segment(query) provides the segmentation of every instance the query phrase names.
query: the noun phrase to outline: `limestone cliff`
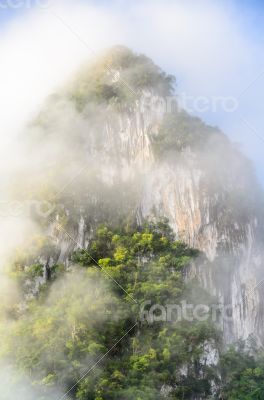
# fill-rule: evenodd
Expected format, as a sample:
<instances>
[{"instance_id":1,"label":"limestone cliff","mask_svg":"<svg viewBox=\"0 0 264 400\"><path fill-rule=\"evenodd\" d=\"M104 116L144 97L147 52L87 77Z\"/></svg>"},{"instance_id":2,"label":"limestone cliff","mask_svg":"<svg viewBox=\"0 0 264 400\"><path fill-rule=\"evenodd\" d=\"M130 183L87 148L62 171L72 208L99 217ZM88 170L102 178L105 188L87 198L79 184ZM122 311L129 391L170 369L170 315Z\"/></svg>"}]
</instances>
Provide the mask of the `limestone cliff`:
<instances>
[{"instance_id":1,"label":"limestone cliff","mask_svg":"<svg viewBox=\"0 0 264 400\"><path fill-rule=\"evenodd\" d=\"M264 259L262 242L263 236L263 214L261 210L262 193L256 181L251 165L218 129L209 127L180 109L168 110L163 107L168 96L172 96L173 80L144 56L136 56L127 49L117 48L82 72L65 88L51 98L34 125L33 134L40 142L44 139L57 142L59 151L56 155L57 175L54 179L54 185L72 175L73 179L56 195L60 210L56 215L56 221L49 226L59 248L58 261L67 263L71 252L79 246L86 246L96 224L105 218L133 215L138 219L164 217L168 218L177 238L182 240L205 253L210 262L197 262L189 272L188 276L196 276L207 290L218 298L219 302L231 308L232 318L220 320L226 344L253 335L260 341L264 339L263 320L263 303L260 283L263 275ZM65 227L70 236L55 229L67 216ZM78 176L69 173L72 166L83 169ZM48 158L44 150L45 163L40 165L42 170Z\"/></svg>"}]
</instances>

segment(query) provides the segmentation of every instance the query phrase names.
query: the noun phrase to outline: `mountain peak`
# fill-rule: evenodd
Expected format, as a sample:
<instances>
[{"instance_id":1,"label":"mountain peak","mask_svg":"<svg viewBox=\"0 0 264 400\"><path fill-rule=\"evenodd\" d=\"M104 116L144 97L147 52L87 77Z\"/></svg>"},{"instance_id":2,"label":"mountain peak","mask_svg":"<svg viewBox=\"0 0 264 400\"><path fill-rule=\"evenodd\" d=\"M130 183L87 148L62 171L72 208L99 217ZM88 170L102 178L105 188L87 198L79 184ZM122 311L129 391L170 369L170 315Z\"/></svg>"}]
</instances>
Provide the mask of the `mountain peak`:
<instances>
[{"instance_id":1,"label":"mountain peak","mask_svg":"<svg viewBox=\"0 0 264 400\"><path fill-rule=\"evenodd\" d=\"M68 88L69 96L77 102L79 109L83 109L88 102L94 101L100 103L122 103L126 105L136 100L143 92L147 90L161 96L167 96L172 95L174 88L175 78L165 73L149 58L144 55L135 53L127 47L121 46L115 46L103 52L94 60L83 66L71 82Z\"/></svg>"}]
</instances>

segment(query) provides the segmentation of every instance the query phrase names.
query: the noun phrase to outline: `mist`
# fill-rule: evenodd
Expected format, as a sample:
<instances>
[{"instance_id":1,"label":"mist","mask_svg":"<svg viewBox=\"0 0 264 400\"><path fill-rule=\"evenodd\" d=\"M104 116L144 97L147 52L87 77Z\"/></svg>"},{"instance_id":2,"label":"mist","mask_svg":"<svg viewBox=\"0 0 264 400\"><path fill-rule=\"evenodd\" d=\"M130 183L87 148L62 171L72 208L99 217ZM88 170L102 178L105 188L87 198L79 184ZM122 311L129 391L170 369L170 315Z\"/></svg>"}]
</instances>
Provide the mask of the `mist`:
<instances>
[{"instance_id":1,"label":"mist","mask_svg":"<svg viewBox=\"0 0 264 400\"><path fill-rule=\"evenodd\" d=\"M258 183L263 181L263 160L261 146L263 122L260 104L263 88L260 72L263 61L263 45L248 34L245 24L247 10L234 20L237 5L218 1L153 1L114 2L54 1L44 8L32 7L20 13L1 27L0 50L2 57L0 68L0 105L2 112L0 123L0 187L1 191L0 218L0 282L2 308L0 314L6 332L1 332L3 342L14 348L30 350L30 329L34 327L36 349L44 337L52 337L54 355L41 348L40 365L53 364L62 371L61 377L50 376L51 392L38 393L30 383L41 376L41 369L25 376L6 359L2 366L0 398L28 400L43 397L58 400L70 383L62 381L65 372L64 345L67 337L74 336L76 319L93 333L93 327L107 322L106 309L120 308L119 302L107 285L89 271L90 276L75 266L70 257L73 251L87 246L97 226L106 222L116 225L130 218L140 224L147 217L169 217L177 239L183 239L193 247L211 248L207 255L212 261L216 253L217 239L212 227L212 240L208 241L210 217L197 212L199 202L209 204L212 214L219 212L218 227L225 236L227 223L231 223L237 245L242 247L246 236L246 228L261 214L262 191ZM180 98L186 95L191 99L191 115L201 117L206 123L219 126L235 144L231 144L217 127L210 128L192 119L197 129L198 139L194 146L183 140L158 142L158 127L164 115L155 109L147 109L142 123L140 109L133 94L125 92L123 78L116 75L104 60L102 70L97 60L103 60L107 49L116 45L127 46L138 54L144 53L165 71L176 76L175 92L166 94ZM40 265L50 268L55 265L59 272L45 299L41 297L41 288L46 286L45 276L24 282L22 288L12 279L17 272L18 283L20 268ZM89 84L96 81L117 89L125 99L121 105L99 101ZM234 112L212 106L215 97L236 99L238 107ZM83 366L95 362L107 349L100 348L93 358L81 358L81 363L72 374L75 378L81 374ZM257 241L256 259L247 261L245 269L258 265L257 278L263 278L258 260L263 254L262 246ZM141 65L125 69L125 82L141 72ZM166 150L156 162L151 147L155 141ZM21 329L21 343L8 343L9 332ZM203 112L195 107L195 98L207 98L208 106ZM186 112L181 110L176 119L180 127L185 125ZM231 215L228 220L215 202L218 198ZM157 82L152 92L145 91L142 97L158 93L160 88ZM172 192L184 210L174 208ZM209 132L206 140L198 136L203 129ZM95 97L85 103L85 90ZM200 190L196 198L191 192L192 185ZM27 316L27 307L34 310L31 316ZM173 179L179 184L179 192L175 189ZM229 280L219 278L219 286ZM206 221L204 231L200 231L202 222ZM147 139L142 138L142 132L148 132ZM208 199L210 194L213 199L212 205ZM252 158L252 164L243 154ZM46 326L40 324L41 316ZM98 307L94 313L94 301ZM134 103L130 108L131 97Z\"/></svg>"},{"instance_id":2,"label":"mist","mask_svg":"<svg viewBox=\"0 0 264 400\"><path fill-rule=\"evenodd\" d=\"M210 110L201 113L194 109L202 118L215 125L219 125L235 141L239 142L247 154L254 159L258 169L258 175L262 176L261 154L259 150L262 133L262 122L261 113L258 107L252 107L253 99L260 103L263 86L263 81L260 76L263 62L262 44L253 36L248 34L249 24L247 14L253 18L252 11L245 8L237 17L235 2L210 2L206 1L192 2L135 2L126 4L115 2L98 4L79 2L69 2L50 2L49 7L42 9L27 9L8 24L3 25L0 45L2 57L1 68L1 91L0 104L5 111L1 119L1 144L2 152L1 161L3 168L6 163L5 156L8 143L15 150L14 138L43 102L46 96L50 94L88 59L97 55L102 49L115 44L124 44L137 51L146 53L165 70L176 75L179 93L184 93L195 98L202 96L209 98L220 96L232 96L239 99L239 109L233 113L227 113L220 107L215 113ZM27 87L33 87L35 91L29 91ZM16 100L15 108L13 102L14 96ZM134 35L135 30L139 35Z\"/></svg>"}]
</instances>

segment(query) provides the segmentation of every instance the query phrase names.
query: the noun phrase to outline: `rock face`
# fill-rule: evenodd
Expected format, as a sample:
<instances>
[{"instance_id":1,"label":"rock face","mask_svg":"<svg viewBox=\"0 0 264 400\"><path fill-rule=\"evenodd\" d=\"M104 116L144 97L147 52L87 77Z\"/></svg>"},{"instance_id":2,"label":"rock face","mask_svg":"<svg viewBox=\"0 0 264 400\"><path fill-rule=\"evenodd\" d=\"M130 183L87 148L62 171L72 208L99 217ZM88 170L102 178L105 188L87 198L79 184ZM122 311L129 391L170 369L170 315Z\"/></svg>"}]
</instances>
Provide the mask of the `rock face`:
<instances>
[{"instance_id":1,"label":"rock face","mask_svg":"<svg viewBox=\"0 0 264 400\"><path fill-rule=\"evenodd\" d=\"M96 93L90 86L89 79L80 78L70 88L53 99L40 119L45 131L52 132L59 140L59 148L65 147L65 121L57 120L57 114L51 111L47 120L47 110L62 109L63 99L67 98L67 143L71 148L71 157L74 163L86 162L86 172L93 170L101 186L98 191L86 174L81 180L75 179L75 184L82 188L82 204L75 206L75 223L70 226L73 242L69 237L55 236L60 250L59 261L66 263L71 252L79 246L85 246L92 232L93 226L100 219L102 212L86 206L90 202L104 204L110 201L111 187L115 193L114 214L118 214L120 207L127 206L126 193L131 200L130 192L136 193L131 208L139 222L143 218L167 217L177 238L205 253L209 261L197 262L189 272L189 276L196 276L207 291L216 296L225 314L229 312L228 316L222 315L220 321L226 344L253 336L260 344L264 338L263 321L264 304L261 294L261 280L263 275L264 261L262 244L264 219L261 210L262 193L259 188L250 164L232 145L224 134L179 110L174 112L166 110L162 106L171 93L168 88L170 79L147 59L136 56L124 49L124 55L110 58L115 76L122 76L133 88L137 82L136 94L121 92L121 82L109 76L109 62L105 68L90 67L100 71ZM72 212L64 197L59 197L69 216ZM74 153L71 145L76 142L80 144L81 152ZM139 82L138 70L147 82ZM77 196L73 187L71 197Z\"/></svg>"},{"instance_id":2,"label":"rock face","mask_svg":"<svg viewBox=\"0 0 264 400\"><path fill-rule=\"evenodd\" d=\"M107 122L105 129L104 145L108 152L110 148L120 149L118 163L114 165L106 160L99 165L103 181L115 181L117 176L123 182L138 181L140 186L136 207L139 215L145 218L154 217L167 217L178 239L182 240L190 246L203 251L210 260L209 264L198 263L190 272L190 276L197 276L205 289L218 298L222 315L221 323L226 345L241 338L246 340L250 335L255 336L260 343L263 339L263 327L261 285L263 266L263 252L260 244L262 235L262 217L249 192L257 193L253 181L246 182L239 177L240 166L233 165L233 159L229 166L230 177L222 182L216 168L213 188L211 184L211 177L204 159L206 152L197 155L192 149L187 148L173 155L167 160L157 161L151 146L151 138L149 131L152 125L150 119L136 110L132 121L127 116L120 118L118 130ZM86 216L80 213L79 223L74 236L78 245L84 246L89 232ZM61 252L60 261L64 261L75 246L69 240L61 243ZM234 196L234 201L229 199Z\"/></svg>"},{"instance_id":3,"label":"rock face","mask_svg":"<svg viewBox=\"0 0 264 400\"><path fill-rule=\"evenodd\" d=\"M252 210L240 217L227 219L225 214L227 205L225 196L221 192L210 194L201 181L206 181L203 171L191 165L172 165L166 163L152 171L146 182L142 203L142 212L145 217L151 215L153 208L158 211L158 215L167 217L177 237L192 246L199 249L205 253L210 261L207 265L201 262L193 266L189 274L198 278L204 288L218 299L221 317L220 324L224 334L224 340L226 344L242 339L247 339L251 336L256 337L260 345L263 340L263 319L262 314L263 302L261 294L261 287L263 272L263 250L261 245L262 229L263 220L257 209ZM228 194L236 191L237 182L233 182L233 187ZM187 152L186 157L191 157ZM245 191L244 196L248 196ZM239 208L240 204L235 205ZM222 212L216 211L222 209Z\"/></svg>"}]
</instances>

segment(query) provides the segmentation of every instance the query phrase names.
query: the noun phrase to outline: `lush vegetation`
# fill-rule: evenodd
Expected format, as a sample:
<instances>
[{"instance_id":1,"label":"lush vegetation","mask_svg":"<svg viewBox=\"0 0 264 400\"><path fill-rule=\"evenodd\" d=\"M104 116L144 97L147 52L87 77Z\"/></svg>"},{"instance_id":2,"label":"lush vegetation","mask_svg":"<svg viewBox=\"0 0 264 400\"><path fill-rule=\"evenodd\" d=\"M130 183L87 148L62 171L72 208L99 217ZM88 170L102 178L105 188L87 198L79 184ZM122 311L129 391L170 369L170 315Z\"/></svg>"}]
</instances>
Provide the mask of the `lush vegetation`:
<instances>
[{"instance_id":1,"label":"lush vegetation","mask_svg":"<svg viewBox=\"0 0 264 400\"><path fill-rule=\"evenodd\" d=\"M93 63L89 67L85 66L80 72L78 76L70 86L68 95L70 99L74 101L78 110L81 111L92 103L93 105L106 103L114 105L130 106L137 100L144 90L155 91L163 96L168 96L172 93L175 80L173 76L166 74L147 57L141 54L136 54L127 48L122 46L115 46L109 50Z\"/></svg>"},{"instance_id":2,"label":"lush vegetation","mask_svg":"<svg viewBox=\"0 0 264 400\"><path fill-rule=\"evenodd\" d=\"M204 350L209 345L221 349L219 334L209 321L168 320L157 309L153 323L150 312L152 305L180 304L183 299L210 305L210 296L194 284L187 285L184 280L185 269L197 255L196 251L175 240L167 222L147 223L141 228L130 222L134 220L140 179L121 183L118 177L108 186L98 170L100 152L105 157L115 161L127 156L127 148L122 154L120 142L105 148L106 127L118 133L120 110L129 114L144 91L164 96L172 95L174 78L163 73L148 57L134 54L126 48L116 47L90 66L85 66L74 81L62 91L50 98L46 108L33 124L34 141L45 144L44 156L34 174L25 170L21 185L15 183L19 198L43 200L51 199L33 212L34 219L46 228L54 219L69 232L77 231L81 213L85 215L87 230L94 233L87 249L72 252L69 268L59 264L48 266L46 259L58 260L59 251L45 235L35 235L20 249L16 250L8 273L20 295L13 296L11 304L3 304L0 311L6 322L0 328L0 357L5 367L14 366L16 372L12 376L16 387L20 387L21 398L31 400L23 383L26 377L36 400L58 400L63 392L69 391L67 398L82 400L128 400L159 399L163 396L173 399L213 398L227 400L258 400L264 398L264 362L262 358L253 356L241 348L232 349L222 356L218 366L204 362ZM217 209L225 230L225 218L229 223L248 218L251 198L243 195L251 176L247 176L247 164L219 131L182 111L168 114L148 132L157 163L165 159L177 162L186 149L192 149L192 160L197 163L198 169L206 172L203 184L208 193L222 193L221 210ZM75 163L86 165L86 170L58 194L57 189L66 179ZM87 142L97 158L87 165ZM234 177L231 183L238 180L237 191L228 187L231 165ZM59 150L50 156L47 141L52 135L52 147ZM219 270L222 275L228 266L219 264ZM59 242L64 234L55 230ZM142 304L146 319L142 318ZM252 198L258 197L249 190Z\"/></svg>"},{"instance_id":3,"label":"lush vegetation","mask_svg":"<svg viewBox=\"0 0 264 400\"><path fill-rule=\"evenodd\" d=\"M158 320L153 323L148 319L141 318L140 307L147 300L149 305L177 304L186 296L187 290L183 277L184 269L196 255L196 251L179 242L175 242L171 231L165 221L154 224L147 223L142 229L129 225L120 229L111 229L107 226L101 226L97 231L87 250L76 250L72 256L72 265L68 272L58 266L53 270L53 279L39 291L38 297L28 301L25 309L9 320L9 328L1 331L1 356L8 363L12 363L22 375L30 376L33 387L42 393L39 398L52 398L55 388L70 389L91 367L92 369L71 391L69 396L80 400L129 399L159 399L163 392L173 399L189 399L195 394L205 396L209 395L211 390L211 381L218 379L214 367L207 366L202 360L205 343L211 340L218 341L218 336L213 326L207 322L170 321ZM26 271L28 280L39 275L40 265L34 265ZM101 358L112 347L107 357Z\"/></svg>"},{"instance_id":4,"label":"lush vegetation","mask_svg":"<svg viewBox=\"0 0 264 400\"><path fill-rule=\"evenodd\" d=\"M230 151L230 144L225 136L216 128L206 125L201 119L189 115L185 110L175 109L165 115L159 127L158 134L152 137L154 151L158 157L168 156L168 153L174 152L180 152L187 148L197 151L207 148L212 151L216 145L219 152L223 152Z\"/></svg>"},{"instance_id":5,"label":"lush vegetation","mask_svg":"<svg viewBox=\"0 0 264 400\"><path fill-rule=\"evenodd\" d=\"M262 400L264 397L264 357L262 351L255 351L254 346L247 350L244 343L239 343L236 348L231 348L227 353L222 356L220 364L220 368L223 384L221 390L221 398L224 400Z\"/></svg>"},{"instance_id":6,"label":"lush vegetation","mask_svg":"<svg viewBox=\"0 0 264 400\"><path fill-rule=\"evenodd\" d=\"M98 228L87 250L77 250L72 255L71 266L67 271L63 265L56 265L52 267L49 281L41 285L35 293L33 289L37 279L43 275L44 265L40 263L28 264L37 251L52 251L50 244L40 238L34 238L33 255L19 251L15 256L10 272L11 277L26 294L32 289L36 296L27 298L25 306L21 309L21 298L16 298L13 303L2 305L1 316L5 314L6 322L0 329L1 336L0 357L6 368L12 365L16 372L11 383L20 388L21 395L29 396L24 384L26 377L33 393L33 398L47 400L60 398L62 391L70 390L67 397L80 400L159 399L165 396L172 399L191 399L196 396L226 400L259 400L264 398L264 357L256 355L253 350L247 351L242 343L222 355L218 365L208 364L204 361L204 352L208 343L221 349L220 335L208 320L203 321L181 319L164 317L159 307L151 314L151 305L181 304L182 298L190 303L200 302L210 304L209 295L194 284L186 285L182 276L186 267L196 256L198 252L175 240L166 220L155 223L146 223L142 229L128 222L120 228L103 225Z\"/></svg>"}]
</instances>

